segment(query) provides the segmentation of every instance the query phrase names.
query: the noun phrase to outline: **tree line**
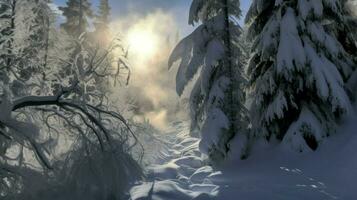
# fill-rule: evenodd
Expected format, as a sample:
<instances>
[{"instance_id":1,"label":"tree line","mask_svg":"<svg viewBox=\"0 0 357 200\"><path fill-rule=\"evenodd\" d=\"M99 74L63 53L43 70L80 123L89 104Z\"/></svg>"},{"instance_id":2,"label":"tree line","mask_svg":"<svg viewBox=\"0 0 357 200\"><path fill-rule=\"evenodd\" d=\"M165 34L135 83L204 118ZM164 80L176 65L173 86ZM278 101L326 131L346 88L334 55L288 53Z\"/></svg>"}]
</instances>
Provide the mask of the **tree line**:
<instances>
[{"instance_id":1,"label":"tree line","mask_svg":"<svg viewBox=\"0 0 357 200\"><path fill-rule=\"evenodd\" d=\"M242 159L246 159L260 140L274 144L278 143L298 152L307 152L316 150L323 141L336 132L337 127L352 110L352 104L355 100L357 88L356 19L346 1L332 0L318 0L314 1L300 0L254 0L245 18L246 26L242 29L236 21L242 17L239 0L192 0L188 24L200 24L197 28L177 45L170 58L169 67L179 60L179 69L177 75L177 92L180 96L190 81L194 84L190 98L191 134L201 136L200 149L215 163L225 160L232 148L240 150ZM232 147L232 141L239 146Z\"/></svg>"}]
</instances>

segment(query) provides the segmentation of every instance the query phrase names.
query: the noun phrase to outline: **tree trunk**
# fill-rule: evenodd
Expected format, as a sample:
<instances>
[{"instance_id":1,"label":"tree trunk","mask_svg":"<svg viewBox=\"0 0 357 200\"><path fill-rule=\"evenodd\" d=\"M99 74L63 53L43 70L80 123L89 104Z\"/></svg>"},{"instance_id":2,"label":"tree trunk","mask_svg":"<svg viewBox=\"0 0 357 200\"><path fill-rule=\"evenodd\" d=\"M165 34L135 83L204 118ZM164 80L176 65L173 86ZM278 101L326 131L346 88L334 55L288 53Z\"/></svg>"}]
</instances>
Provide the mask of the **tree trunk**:
<instances>
[{"instance_id":1,"label":"tree trunk","mask_svg":"<svg viewBox=\"0 0 357 200\"><path fill-rule=\"evenodd\" d=\"M44 62L43 67L44 71L47 67L48 61L48 56L49 44L50 28L50 19L46 19L46 34L45 49Z\"/></svg>"},{"instance_id":2,"label":"tree trunk","mask_svg":"<svg viewBox=\"0 0 357 200\"><path fill-rule=\"evenodd\" d=\"M10 29L9 33L11 38L8 44L8 51L7 49L8 55L6 61L6 67L9 68L13 63L13 49L12 51L13 46L12 44L14 40L14 36L15 22L16 6L17 0L13 0L11 4L11 10Z\"/></svg>"},{"instance_id":3,"label":"tree trunk","mask_svg":"<svg viewBox=\"0 0 357 200\"><path fill-rule=\"evenodd\" d=\"M83 9L82 0L80 0L79 3L79 22L78 29L79 27L78 35L79 37L82 33L82 29L83 23L82 25L83 21Z\"/></svg>"},{"instance_id":4,"label":"tree trunk","mask_svg":"<svg viewBox=\"0 0 357 200\"><path fill-rule=\"evenodd\" d=\"M230 23L229 4L228 0L223 0L223 7L224 5L223 11L225 23L225 28L224 41L226 48L226 53L224 63L226 70L228 73L228 77L231 81L229 89L227 92L228 94L228 100L229 104L226 108L228 113L228 116L230 121L230 125L229 136L228 141L233 138L236 133L237 128L236 127L236 111L235 98L234 91L236 83L235 76L234 65L232 62L232 51L231 40ZM227 151L229 149L228 145L227 147Z\"/></svg>"}]
</instances>

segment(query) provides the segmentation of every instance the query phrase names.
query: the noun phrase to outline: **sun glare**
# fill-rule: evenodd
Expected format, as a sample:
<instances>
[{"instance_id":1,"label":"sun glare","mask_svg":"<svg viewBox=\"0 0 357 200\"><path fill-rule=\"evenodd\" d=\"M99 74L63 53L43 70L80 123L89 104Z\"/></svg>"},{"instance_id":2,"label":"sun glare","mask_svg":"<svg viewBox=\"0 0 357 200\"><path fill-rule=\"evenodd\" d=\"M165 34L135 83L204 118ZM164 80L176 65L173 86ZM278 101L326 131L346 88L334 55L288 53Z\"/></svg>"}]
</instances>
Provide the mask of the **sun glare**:
<instances>
[{"instance_id":1,"label":"sun glare","mask_svg":"<svg viewBox=\"0 0 357 200\"><path fill-rule=\"evenodd\" d=\"M134 29L129 31L128 35L129 51L131 51L136 56L140 56L141 58L148 59L153 56L156 53L157 49L157 40L156 36L152 32L148 30L138 29Z\"/></svg>"}]
</instances>

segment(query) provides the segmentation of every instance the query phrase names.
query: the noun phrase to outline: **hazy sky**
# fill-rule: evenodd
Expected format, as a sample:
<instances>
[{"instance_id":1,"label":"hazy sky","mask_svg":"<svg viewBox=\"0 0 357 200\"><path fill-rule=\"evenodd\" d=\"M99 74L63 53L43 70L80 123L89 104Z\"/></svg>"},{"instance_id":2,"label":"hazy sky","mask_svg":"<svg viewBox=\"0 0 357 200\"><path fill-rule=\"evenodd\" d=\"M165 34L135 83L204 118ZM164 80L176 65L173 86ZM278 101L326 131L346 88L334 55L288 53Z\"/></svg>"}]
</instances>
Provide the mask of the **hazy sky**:
<instances>
[{"instance_id":1,"label":"hazy sky","mask_svg":"<svg viewBox=\"0 0 357 200\"><path fill-rule=\"evenodd\" d=\"M188 13L192 0L110 0L110 4L112 8L112 19L116 19L120 17L126 16L134 13L142 15L146 15L159 9L163 10L163 11L171 13L174 17L182 33L186 34L192 30L187 24L188 18ZM241 0L241 7L244 13L248 10L251 0ZM64 5L67 0L54 0L54 3L58 5ZM99 0L91 0L93 8L96 8Z\"/></svg>"}]
</instances>

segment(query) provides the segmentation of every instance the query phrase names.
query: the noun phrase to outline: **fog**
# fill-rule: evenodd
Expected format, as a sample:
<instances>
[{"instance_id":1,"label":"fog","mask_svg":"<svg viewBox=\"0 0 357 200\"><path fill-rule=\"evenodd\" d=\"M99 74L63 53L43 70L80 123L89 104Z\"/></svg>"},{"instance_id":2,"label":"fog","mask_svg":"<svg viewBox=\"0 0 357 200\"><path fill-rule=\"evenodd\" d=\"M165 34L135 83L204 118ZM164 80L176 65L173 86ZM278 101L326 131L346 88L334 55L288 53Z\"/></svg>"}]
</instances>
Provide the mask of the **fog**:
<instances>
[{"instance_id":1,"label":"fog","mask_svg":"<svg viewBox=\"0 0 357 200\"><path fill-rule=\"evenodd\" d=\"M128 58L132 73L131 80L128 87L114 92L118 97L133 104L131 111L135 119L141 121L148 120L156 129L163 130L167 127L169 122L185 118L186 114L183 104L183 100L178 97L175 91L175 79L176 69L168 70L167 62L170 54L175 45L178 41L180 36L178 29L178 23L173 15L162 10L157 10L145 16L138 14L131 14L116 20L110 25L114 33L118 33L123 40L123 44L129 51Z\"/></svg>"},{"instance_id":2,"label":"fog","mask_svg":"<svg viewBox=\"0 0 357 200\"><path fill-rule=\"evenodd\" d=\"M357 0L350 0L347 2L347 6L354 15L357 16Z\"/></svg>"}]
</instances>

